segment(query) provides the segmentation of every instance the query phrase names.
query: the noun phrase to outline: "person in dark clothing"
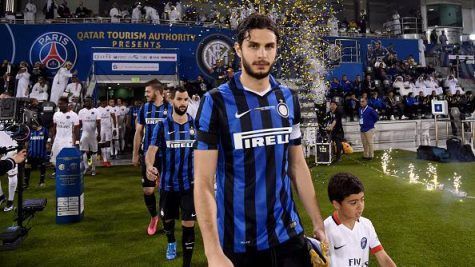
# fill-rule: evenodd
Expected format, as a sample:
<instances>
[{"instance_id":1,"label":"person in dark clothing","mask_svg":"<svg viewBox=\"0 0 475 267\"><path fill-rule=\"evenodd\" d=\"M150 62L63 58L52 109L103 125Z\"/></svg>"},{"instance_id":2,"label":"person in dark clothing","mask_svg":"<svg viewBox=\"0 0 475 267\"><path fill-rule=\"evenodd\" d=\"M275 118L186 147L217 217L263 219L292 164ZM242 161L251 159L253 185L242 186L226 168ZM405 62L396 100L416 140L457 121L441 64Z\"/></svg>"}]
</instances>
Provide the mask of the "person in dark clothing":
<instances>
[{"instance_id":1,"label":"person in dark clothing","mask_svg":"<svg viewBox=\"0 0 475 267\"><path fill-rule=\"evenodd\" d=\"M430 35L430 40L431 44L437 44L438 42L439 37L438 36L436 30L432 30L431 34Z\"/></svg>"},{"instance_id":2,"label":"person in dark clothing","mask_svg":"<svg viewBox=\"0 0 475 267\"><path fill-rule=\"evenodd\" d=\"M329 121L327 122L329 123L326 129L326 130L330 132L331 140L335 143L336 147L336 161L340 161L343 149L342 142L344 139L344 133L342 125L342 116L337 104L336 101L331 101L330 107L330 111L328 114Z\"/></svg>"}]
</instances>

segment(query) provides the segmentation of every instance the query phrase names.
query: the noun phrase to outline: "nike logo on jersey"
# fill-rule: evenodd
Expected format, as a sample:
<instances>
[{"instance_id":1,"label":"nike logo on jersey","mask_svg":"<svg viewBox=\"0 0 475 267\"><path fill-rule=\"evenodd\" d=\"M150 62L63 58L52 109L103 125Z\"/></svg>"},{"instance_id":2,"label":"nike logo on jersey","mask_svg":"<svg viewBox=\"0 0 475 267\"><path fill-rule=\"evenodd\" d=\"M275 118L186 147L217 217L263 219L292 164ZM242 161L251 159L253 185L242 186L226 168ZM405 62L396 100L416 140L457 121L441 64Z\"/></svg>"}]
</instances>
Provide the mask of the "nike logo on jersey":
<instances>
[{"instance_id":1,"label":"nike logo on jersey","mask_svg":"<svg viewBox=\"0 0 475 267\"><path fill-rule=\"evenodd\" d=\"M192 212L191 217L196 217L196 215L197 214L193 213Z\"/></svg>"},{"instance_id":2,"label":"nike logo on jersey","mask_svg":"<svg viewBox=\"0 0 475 267\"><path fill-rule=\"evenodd\" d=\"M172 132L168 132L169 135L173 134L175 131L170 131Z\"/></svg>"},{"instance_id":3,"label":"nike logo on jersey","mask_svg":"<svg viewBox=\"0 0 475 267\"><path fill-rule=\"evenodd\" d=\"M251 109L248 110L239 114L240 113L236 112L235 117L236 119L240 119L240 118L249 113L252 111L256 110L257 111L261 111L275 109L275 106L266 106L262 107L259 107Z\"/></svg>"},{"instance_id":4,"label":"nike logo on jersey","mask_svg":"<svg viewBox=\"0 0 475 267\"><path fill-rule=\"evenodd\" d=\"M346 245L343 245L338 247L334 246L335 251L336 250L341 249L341 248L345 246Z\"/></svg>"}]
</instances>

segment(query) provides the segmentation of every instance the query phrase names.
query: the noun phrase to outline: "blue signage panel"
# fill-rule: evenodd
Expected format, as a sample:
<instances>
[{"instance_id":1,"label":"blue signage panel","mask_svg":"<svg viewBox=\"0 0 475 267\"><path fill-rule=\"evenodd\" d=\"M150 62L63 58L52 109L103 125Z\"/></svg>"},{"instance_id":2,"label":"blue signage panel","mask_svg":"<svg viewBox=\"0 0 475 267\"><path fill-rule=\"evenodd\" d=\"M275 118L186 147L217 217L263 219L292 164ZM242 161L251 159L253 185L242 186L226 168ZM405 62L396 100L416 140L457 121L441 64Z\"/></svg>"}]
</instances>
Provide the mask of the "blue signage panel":
<instances>
[{"instance_id":1,"label":"blue signage panel","mask_svg":"<svg viewBox=\"0 0 475 267\"><path fill-rule=\"evenodd\" d=\"M93 48L92 57L95 70L95 74L100 75L154 75L175 75L178 71L178 67L177 65L179 60L178 49L128 49L106 48Z\"/></svg>"},{"instance_id":2,"label":"blue signage panel","mask_svg":"<svg viewBox=\"0 0 475 267\"><path fill-rule=\"evenodd\" d=\"M132 49L128 51L139 51L143 49L160 51L160 49L178 49L178 69L181 79L194 80L201 74L209 77L210 70L221 58L227 66L234 61L233 40L233 32L228 29L224 29L189 26L140 24L74 24L27 25L5 24L0 24L0 36L5 37L0 52L0 59L7 59L16 63L26 61L31 64L37 61L43 62L47 66L49 73L54 74L63 63L69 60L74 64L74 68L78 70L78 75L81 80L85 80L91 71L93 47L108 47L120 49ZM138 68L136 64L115 64L116 69L134 69ZM147 64L144 68L154 70L154 64ZM168 71L168 63L161 68ZM135 74L140 74L131 70Z\"/></svg>"},{"instance_id":3,"label":"blue signage panel","mask_svg":"<svg viewBox=\"0 0 475 267\"><path fill-rule=\"evenodd\" d=\"M78 149L71 147L63 148L57 157L56 162L56 224L64 224L81 221L84 215L84 182L81 170L81 155Z\"/></svg>"}]
</instances>

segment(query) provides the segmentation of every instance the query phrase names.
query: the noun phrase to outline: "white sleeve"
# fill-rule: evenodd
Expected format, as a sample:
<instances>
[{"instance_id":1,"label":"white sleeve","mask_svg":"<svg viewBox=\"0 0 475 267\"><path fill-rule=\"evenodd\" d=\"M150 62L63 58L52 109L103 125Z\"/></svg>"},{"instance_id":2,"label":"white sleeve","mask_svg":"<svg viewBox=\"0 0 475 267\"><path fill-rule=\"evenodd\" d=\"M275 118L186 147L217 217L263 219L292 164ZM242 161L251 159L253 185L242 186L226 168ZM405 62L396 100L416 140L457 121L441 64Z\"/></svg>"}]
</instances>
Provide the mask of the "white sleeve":
<instances>
[{"instance_id":1,"label":"white sleeve","mask_svg":"<svg viewBox=\"0 0 475 267\"><path fill-rule=\"evenodd\" d=\"M382 246L378 238L377 234L373 225L371 221L369 220L368 219L369 235L369 246L371 253L372 254L373 254L381 250L382 248Z\"/></svg>"},{"instance_id":2,"label":"white sleeve","mask_svg":"<svg viewBox=\"0 0 475 267\"><path fill-rule=\"evenodd\" d=\"M293 140L301 138L301 136L300 123L296 124L292 126L292 131L290 135L290 140Z\"/></svg>"},{"instance_id":3,"label":"white sleeve","mask_svg":"<svg viewBox=\"0 0 475 267\"><path fill-rule=\"evenodd\" d=\"M60 114L58 113L60 112L56 112L53 117L53 122L56 123L57 123L58 118Z\"/></svg>"}]
</instances>

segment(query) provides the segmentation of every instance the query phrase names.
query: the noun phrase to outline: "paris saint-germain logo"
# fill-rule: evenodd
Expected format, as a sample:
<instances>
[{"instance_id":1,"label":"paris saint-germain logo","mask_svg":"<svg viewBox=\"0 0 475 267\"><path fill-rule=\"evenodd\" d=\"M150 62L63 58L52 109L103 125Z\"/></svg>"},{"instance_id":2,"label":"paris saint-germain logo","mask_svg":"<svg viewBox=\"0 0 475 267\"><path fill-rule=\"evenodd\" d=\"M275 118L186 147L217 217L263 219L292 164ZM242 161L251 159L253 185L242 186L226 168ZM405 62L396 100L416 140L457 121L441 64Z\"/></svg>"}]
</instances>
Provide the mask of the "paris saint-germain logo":
<instances>
[{"instance_id":1,"label":"paris saint-germain logo","mask_svg":"<svg viewBox=\"0 0 475 267\"><path fill-rule=\"evenodd\" d=\"M66 61L70 61L74 65L77 59L77 50L76 46L74 42L68 35L58 32L49 32L43 34L36 39L33 43L30 49L30 62L33 66L33 64L38 61L42 62L48 70L56 70L60 68Z\"/></svg>"}]
</instances>

